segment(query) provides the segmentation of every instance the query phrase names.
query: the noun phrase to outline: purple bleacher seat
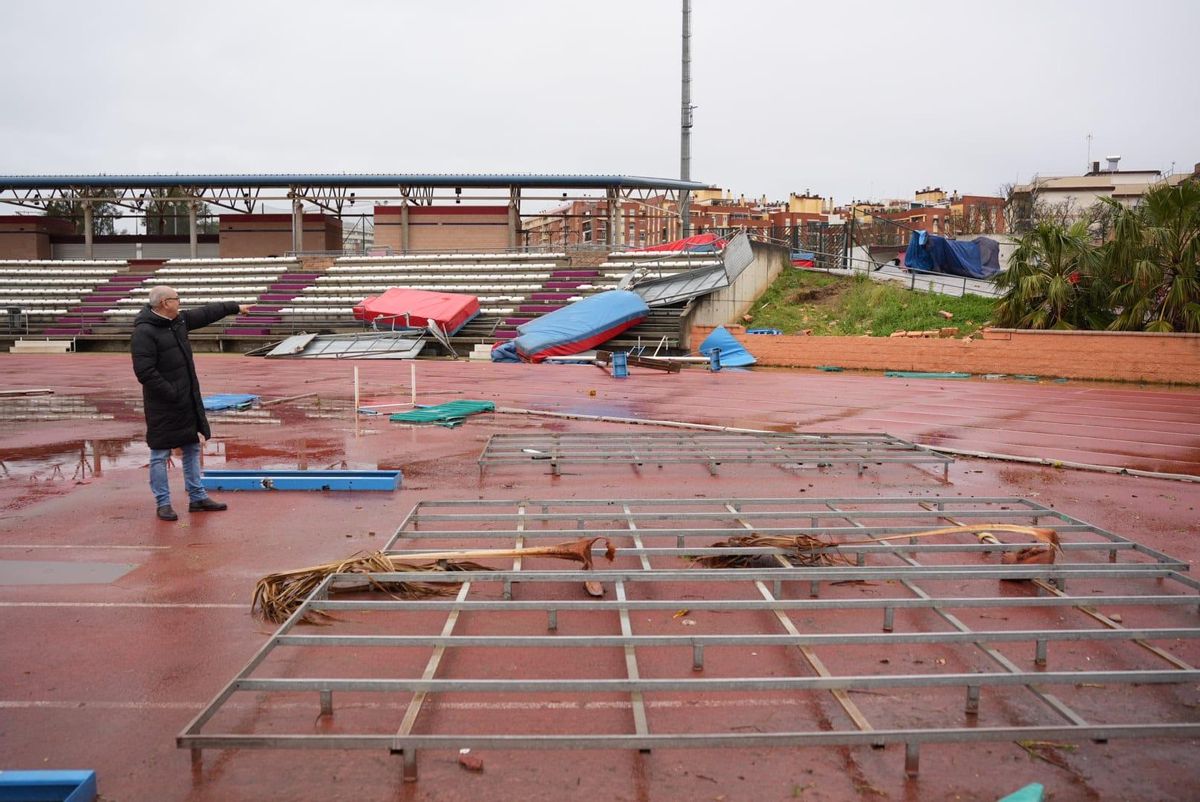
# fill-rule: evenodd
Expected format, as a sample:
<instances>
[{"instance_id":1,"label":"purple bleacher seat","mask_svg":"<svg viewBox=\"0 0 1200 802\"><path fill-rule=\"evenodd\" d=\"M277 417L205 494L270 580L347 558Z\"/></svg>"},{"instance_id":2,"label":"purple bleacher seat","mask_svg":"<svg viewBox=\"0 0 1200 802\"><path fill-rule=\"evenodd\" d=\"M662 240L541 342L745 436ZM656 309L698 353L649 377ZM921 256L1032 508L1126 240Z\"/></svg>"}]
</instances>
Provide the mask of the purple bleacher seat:
<instances>
[{"instance_id":1,"label":"purple bleacher seat","mask_svg":"<svg viewBox=\"0 0 1200 802\"><path fill-rule=\"evenodd\" d=\"M598 277L599 273L595 270L574 270L567 269L552 271L551 275L552 279L592 278Z\"/></svg>"}]
</instances>

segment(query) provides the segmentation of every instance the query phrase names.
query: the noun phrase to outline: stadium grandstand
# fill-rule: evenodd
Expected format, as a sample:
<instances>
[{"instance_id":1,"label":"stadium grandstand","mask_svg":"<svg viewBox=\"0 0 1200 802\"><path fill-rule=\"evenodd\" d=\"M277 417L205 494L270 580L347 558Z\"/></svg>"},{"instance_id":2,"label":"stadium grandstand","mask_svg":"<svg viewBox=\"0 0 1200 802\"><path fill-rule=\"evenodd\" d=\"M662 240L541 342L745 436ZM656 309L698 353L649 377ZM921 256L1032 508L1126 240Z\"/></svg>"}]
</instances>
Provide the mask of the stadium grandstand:
<instances>
[{"instance_id":1,"label":"stadium grandstand","mask_svg":"<svg viewBox=\"0 0 1200 802\"><path fill-rule=\"evenodd\" d=\"M363 331L371 325L353 317L353 306L394 286L477 296L481 313L454 338L464 346L514 338L517 326L589 295L616 287L632 269L661 277L720 262L720 255L628 251L623 240L625 216L648 197L672 198L707 186L678 180L620 176L515 175L369 175L177 176L0 176L0 204L21 207L31 213L0 215L0 338L58 338L81 350L124 349L136 314L153 285L168 284L178 290L185 307L222 299L252 305L250 313L194 335L198 349L245 351L299 332L336 333ZM589 192L604 197L603 213L588 220L589 239L533 247L524 242L522 218L546 215L545 204L574 200ZM624 334L617 345L679 346L687 303L655 309L645 322ZM139 234L136 219L152 210L185 208L188 225L173 236ZM369 221L374 241L343 250L343 216ZM134 233L94 235L99 212L135 220ZM213 206L218 209L216 235L199 233ZM283 200L292 205L292 214L271 214L268 202ZM73 210L77 220L49 215L47 210Z\"/></svg>"}]
</instances>

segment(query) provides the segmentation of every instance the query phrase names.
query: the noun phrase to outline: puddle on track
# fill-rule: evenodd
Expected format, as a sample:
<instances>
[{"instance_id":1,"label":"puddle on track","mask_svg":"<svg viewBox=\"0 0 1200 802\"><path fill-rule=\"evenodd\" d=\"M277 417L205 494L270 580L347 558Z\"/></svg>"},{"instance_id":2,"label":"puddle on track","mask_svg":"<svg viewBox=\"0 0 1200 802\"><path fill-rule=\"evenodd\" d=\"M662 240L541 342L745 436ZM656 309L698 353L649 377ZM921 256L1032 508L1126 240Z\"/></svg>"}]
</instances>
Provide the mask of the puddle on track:
<instances>
[{"instance_id":1,"label":"puddle on track","mask_svg":"<svg viewBox=\"0 0 1200 802\"><path fill-rule=\"evenodd\" d=\"M116 439L85 439L54 443L46 445L15 448L0 448L0 479L45 479L70 478L80 480L103 475L105 470L140 467L149 464L149 450L142 438L120 438Z\"/></svg>"}]
</instances>

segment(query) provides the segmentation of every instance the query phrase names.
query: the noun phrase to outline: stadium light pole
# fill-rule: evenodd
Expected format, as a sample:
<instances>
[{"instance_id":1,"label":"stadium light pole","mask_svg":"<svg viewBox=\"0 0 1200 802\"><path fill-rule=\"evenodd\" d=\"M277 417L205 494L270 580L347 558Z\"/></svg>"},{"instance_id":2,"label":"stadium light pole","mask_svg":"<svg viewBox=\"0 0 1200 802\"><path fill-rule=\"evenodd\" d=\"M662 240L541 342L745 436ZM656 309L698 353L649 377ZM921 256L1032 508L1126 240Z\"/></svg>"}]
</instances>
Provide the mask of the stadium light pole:
<instances>
[{"instance_id":1,"label":"stadium light pole","mask_svg":"<svg viewBox=\"0 0 1200 802\"><path fill-rule=\"evenodd\" d=\"M691 25L691 0L682 0L682 56L681 119L681 161L680 176L682 181L690 181L690 135L692 124L690 53ZM682 238L690 236L690 191L682 189L679 196L679 207Z\"/></svg>"}]
</instances>

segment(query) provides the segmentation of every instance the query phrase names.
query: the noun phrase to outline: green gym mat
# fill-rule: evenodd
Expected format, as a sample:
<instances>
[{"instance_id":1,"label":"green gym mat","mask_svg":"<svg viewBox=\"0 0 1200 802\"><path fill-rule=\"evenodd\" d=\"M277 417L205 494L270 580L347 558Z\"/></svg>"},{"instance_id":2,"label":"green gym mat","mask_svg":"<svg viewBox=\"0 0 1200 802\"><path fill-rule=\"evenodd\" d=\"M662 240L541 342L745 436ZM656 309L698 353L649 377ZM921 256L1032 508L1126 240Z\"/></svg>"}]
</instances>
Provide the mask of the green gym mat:
<instances>
[{"instance_id":1,"label":"green gym mat","mask_svg":"<svg viewBox=\"0 0 1200 802\"><path fill-rule=\"evenodd\" d=\"M429 423L449 427L453 427L462 423L467 416L495 410L495 403L487 401L456 400L437 405L420 407L410 411L394 413L389 416L389 421L420 424Z\"/></svg>"}]
</instances>

